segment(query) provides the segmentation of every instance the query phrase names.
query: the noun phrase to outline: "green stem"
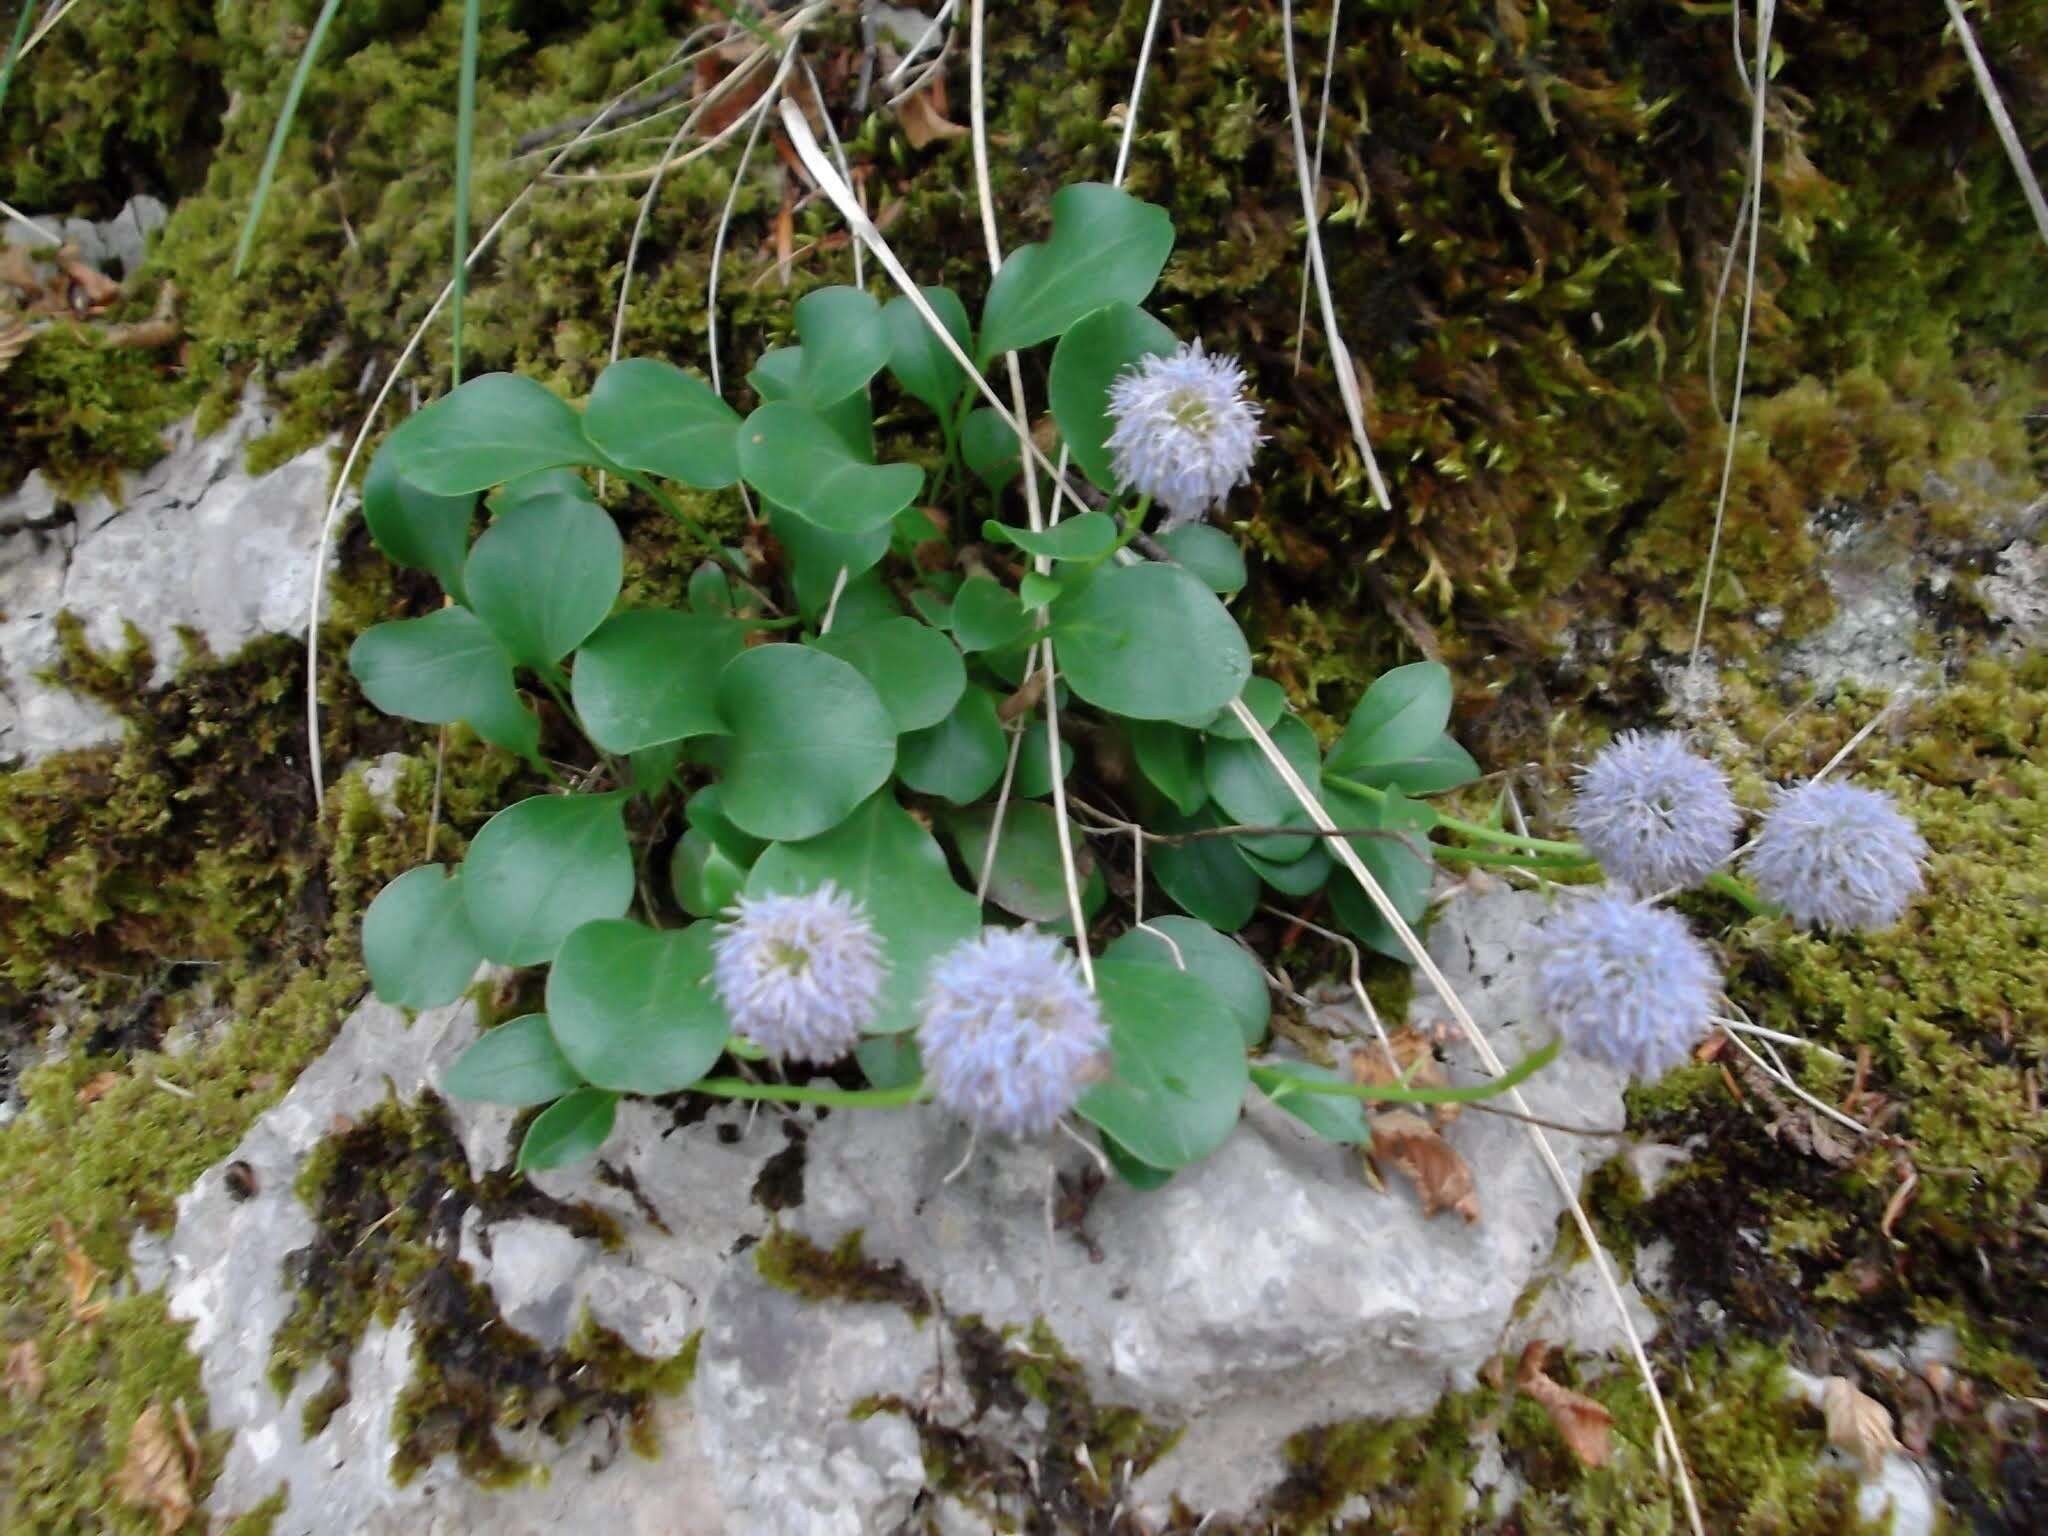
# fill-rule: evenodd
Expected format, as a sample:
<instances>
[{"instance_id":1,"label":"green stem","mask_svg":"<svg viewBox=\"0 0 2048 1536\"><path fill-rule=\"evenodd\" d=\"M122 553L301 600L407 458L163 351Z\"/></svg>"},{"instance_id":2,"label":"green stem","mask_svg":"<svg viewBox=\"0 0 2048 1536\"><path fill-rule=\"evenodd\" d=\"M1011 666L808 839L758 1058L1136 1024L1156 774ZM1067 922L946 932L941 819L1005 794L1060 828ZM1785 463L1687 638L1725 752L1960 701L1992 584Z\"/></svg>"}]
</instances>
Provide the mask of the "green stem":
<instances>
[{"instance_id":1,"label":"green stem","mask_svg":"<svg viewBox=\"0 0 2048 1536\"><path fill-rule=\"evenodd\" d=\"M1515 833L1439 813L1436 818L1439 825L1458 834L1478 841L1560 855L1591 862L1585 848L1579 843L1545 839ZM1389 791L1325 772L1322 781L1343 791L1378 801L1386 800Z\"/></svg>"},{"instance_id":2,"label":"green stem","mask_svg":"<svg viewBox=\"0 0 2048 1536\"><path fill-rule=\"evenodd\" d=\"M812 1103L838 1107L886 1108L907 1106L930 1098L930 1091L921 1078L913 1083L890 1089L851 1090L803 1085L757 1083L737 1078L704 1078L692 1085L690 1090L721 1098L791 1103Z\"/></svg>"},{"instance_id":3,"label":"green stem","mask_svg":"<svg viewBox=\"0 0 2048 1536\"><path fill-rule=\"evenodd\" d=\"M475 116L477 59L479 46L481 0L465 0L458 79L458 116L455 174L454 241L451 318L451 372L453 385L462 383L463 363L464 312L469 252L471 174Z\"/></svg>"},{"instance_id":4,"label":"green stem","mask_svg":"<svg viewBox=\"0 0 2048 1536\"><path fill-rule=\"evenodd\" d=\"M1348 1096L1364 1100L1424 1104L1477 1102L1497 1096L1520 1084L1558 1056L1562 1042L1555 1041L1524 1057L1500 1077L1464 1087L1418 1088L1387 1084L1367 1084L1295 1076L1277 1072L1266 1074L1269 1080L1284 1093L1301 1092L1334 1096Z\"/></svg>"},{"instance_id":5,"label":"green stem","mask_svg":"<svg viewBox=\"0 0 2048 1536\"><path fill-rule=\"evenodd\" d=\"M1592 859L1552 855L1525 855L1514 850L1500 849L1473 849L1431 842L1428 846L1433 855L1446 862L1517 867L1534 870L1575 871L1598 867Z\"/></svg>"},{"instance_id":6,"label":"green stem","mask_svg":"<svg viewBox=\"0 0 2048 1536\"><path fill-rule=\"evenodd\" d=\"M1729 897L1754 915L1769 918L1780 916L1780 909L1760 897L1745 880L1724 871L1715 871L1704 880L1704 887Z\"/></svg>"},{"instance_id":7,"label":"green stem","mask_svg":"<svg viewBox=\"0 0 2048 1536\"><path fill-rule=\"evenodd\" d=\"M15 68L16 62L30 28L36 8L32 0L21 0L21 11L4 62L0 64L0 104L4 102Z\"/></svg>"}]
</instances>

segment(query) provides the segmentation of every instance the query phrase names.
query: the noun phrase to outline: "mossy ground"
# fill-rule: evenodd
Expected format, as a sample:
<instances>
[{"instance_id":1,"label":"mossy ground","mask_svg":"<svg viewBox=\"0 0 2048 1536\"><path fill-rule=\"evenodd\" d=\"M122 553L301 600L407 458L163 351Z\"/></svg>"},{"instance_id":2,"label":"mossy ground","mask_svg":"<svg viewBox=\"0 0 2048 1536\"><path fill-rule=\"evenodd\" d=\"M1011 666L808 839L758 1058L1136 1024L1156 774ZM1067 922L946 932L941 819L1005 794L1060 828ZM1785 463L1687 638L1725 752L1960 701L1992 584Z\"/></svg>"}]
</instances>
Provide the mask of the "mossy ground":
<instances>
[{"instance_id":1,"label":"mossy ground","mask_svg":"<svg viewBox=\"0 0 2048 1536\"><path fill-rule=\"evenodd\" d=\"M1398 509L1370 505L1313 326L1301 369L1291 359L1300 254L1275 5L1248 2L1174 18L1149 81L1130 185L1172 209L1180 241L1159 295L1163 317L1251 364L1273 441L1232 516L1259 569L1244 608L1267 667L1313 717L1339 713L1384 665L1433 649L1460 677L1460 733L1489 765L1525 763L1554 790L1582 743L1663 703L1653 665L1686 649L1724 443L1706 373L1711 297L1735 213L1747 123L1722 9L1645 0L1382 0L1346 9L1325 174L1325 246ZM326 762L410 748L395 820L348 780L316 822L303 797L302 655L288 642L191 668L164 694L137 694L137 658L72 657L72 675L130 710L129 741L0 778L0 1011L11 1043L67 1026L71 1054L27 1078L24 1118L0 1134L0 1334L37 1343L59 1397L0 1407L0 1524L32 1532L148 1527L109 1492L129 1424L149 1400L180 1398L205 1432L195 1369L156 1297L122 1296L88 1326L69 1316L55 1217L106 1272L322 1045L360 988L353 933L364 900L425 849L432 735L367 719L338 660L353 631L436 599L366 559L358 532L325 648ZM1638 1096L1636 1121L1659 1136L1708 1135L1696 1169L1646 1205L1615 1196L1603 1212L1623 1240L1674 1239L1686 1295L1721 1305L1755 1351L1678 1336L1665 1359L1695 1469L1730 1530L1844 1530L1839 1481L1811 1472L1812 1415L1763 1407L1769 1361L1832 1334L1859 1344L1950 1321L1985 1397L1932 1437L1951 1500L1995 1529L2044 1497L2040 1436L1990 1424L1997 1393L2039 1392L2048 1265L2039 1209L2043 995L2044 662L1981 658L1865 745L1857 771L1901 794L1935 847L1928 898L1897 934L1836 943L1749 923L1730 937L1736 997L1764 1022L1870 1058L1868 1088L1893 1102L1885 1140L1836 1170L1774 1140L1714 1064ZM1812 772L1878 701L1802 709L1771 677L1770 645L1826 620L1808 516L1837 505L1979 569L1983 497L1933 502L1928 482L2038 488L2048 304L2037 240L1937 6L1794 0L1781 4L1755 343L1708 645L1726 663L1725 745L1765 780ZM174 280L191 340L176 359L102 352L85 333L49 332L0 379L0 484L38 467L79 490L147 457L157 428L197 400L216 418L258 372L285 408L259 465L348 427L445 278L458 6L409 0L343 8L305 101L247 275L224 276L312 0L143 7L111 0L82 8L22 69L1 124L16 204L105 216L138 189L177 201L172 223L126 301L138 315ZM990 67L999 216L1013 243L1040 233L1051 187L1109 171L1145 8L1024 0L994 17ZM600 181L542 188L478 271L468 307L468 369L515 367L580 396L602 368L637 186ZM488 220L524 182L507 155L520 133L590 110L661 63L680 22L655 0L486 4L477 213ZM1303 1530L1366 1491L1380 1529L1451 1529L1465 1427L1499 1407L1458 1398L1422 1424L1333 1430L1303 1445L1286 1517ZM964 142L917 149L879 112L846 136L892 239L921 277L978 297L985 283ZM708 228L732 162L712 157L671 176L647 229L624 346L703 369ZM1533 1492L1525 1529L1668 1529L1632 1387L1600 1384L1635 1452L1605 1474L1576 1473L1524 1404L1502 1432ZM770 226L784 189L766 154L739 199L720 292L724 368L735 375L788 326ZM2048 121L2048 11L2000 4L1977 25L2038 163ZM453 732L436 853L448 856L514 785L510 768ZM827 209L796 214L796 287L849 276ZM677 581L673 545L647 520L633 527L634 581L654 593ZM829 95L853 29L836 16L815 47ZM1314 80L1326 34L1319 12L1301 17L1299 62ZM1815 1055L1796 1063L1816 1093L1840 1096L1844 1075ZM434 333L414 376L446 377L447 338ZM1721 398L1733 351L1732 302L1720 327ZM329 1349L369 1311L313 1330ZM1765 1234L1754 1255L1726 1243L1740 1225ZM1908 1164L1920 1182L1887 1227Z\"/></svg>"}]
</instances>

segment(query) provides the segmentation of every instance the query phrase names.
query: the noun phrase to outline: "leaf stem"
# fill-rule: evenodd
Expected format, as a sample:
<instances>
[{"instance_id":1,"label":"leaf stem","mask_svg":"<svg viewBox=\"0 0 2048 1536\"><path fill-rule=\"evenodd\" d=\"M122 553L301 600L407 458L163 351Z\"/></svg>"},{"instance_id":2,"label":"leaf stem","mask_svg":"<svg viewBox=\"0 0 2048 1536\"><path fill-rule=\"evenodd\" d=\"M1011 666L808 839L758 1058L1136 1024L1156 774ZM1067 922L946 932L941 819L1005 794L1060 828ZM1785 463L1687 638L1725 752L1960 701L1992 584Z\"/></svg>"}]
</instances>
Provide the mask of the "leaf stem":
<instances>
[{"instance_id":1,"label":"leaf stem","mask_svg":"<svg viewBox=\"0 0 2048 1536\"><path fill-rule=\"evenodd\" d=\"M892 1108L908 1106L930 1098L930 1091L922 1078L912 1083L889 1089L852 1090L801 1085L751 1082L740 1078L704 1078L691 1085L691 1091L728 1099L791 1103L812 1103L836 1107Z\"/></svg>"},{"instance_id":2,"label":"leaf stem","mask_svg":"<svg viewBox=\"0 0 2048 1536\"><path fill-rule=\"evenodd\" d=\"M1473 840L1546 853L1552 853L1591 862L1585 848L1580 843L1538 838L1515 833L1435 812L1438 825ZM1342 791L1383 802L1388 796L1387 790L1325 772L1323 782Z\"/></svg>"},{"instance_id":3,"label":"leaf stem","mask_svg":"<svg viewBox=\"0 0 2048 1536\"><path fill-rule=\"evenodd\" d=\"M1553 1041L1519 1060L1501 1076L1481 1083L1458 1087L1428 1088L1404 1087L1399 1085L1356 1083L1275 1073L1282 1092L1297 1092L1352 1097L1364 1100L1424 1104L1477 1102L1497 1096L1522 1083L1558 1056L1562 1042Z\"/></svg>"}]
</instances>

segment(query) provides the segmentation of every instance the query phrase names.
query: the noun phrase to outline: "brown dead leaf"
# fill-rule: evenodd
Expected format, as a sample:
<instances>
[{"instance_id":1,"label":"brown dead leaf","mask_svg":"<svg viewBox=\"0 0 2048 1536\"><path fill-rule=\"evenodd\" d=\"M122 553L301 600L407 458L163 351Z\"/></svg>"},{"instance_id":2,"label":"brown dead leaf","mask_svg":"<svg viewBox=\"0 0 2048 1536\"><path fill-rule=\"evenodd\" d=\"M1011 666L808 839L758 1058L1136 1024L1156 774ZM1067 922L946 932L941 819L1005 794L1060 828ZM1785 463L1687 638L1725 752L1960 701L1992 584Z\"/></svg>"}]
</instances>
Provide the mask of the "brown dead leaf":
<instances>
[{"instance_id":1,"label":"brown dead leaf","mask_svg":"<svg viewBox=\"0 0 2048 1536\"><path fill-rule=\"evenodd\" d=\"M24 1340L13 1347L8 1354L4 1371L0 1373L0 1384L15 1401L23 1405L35 1403L47 1382L47 1372L42 1363L34 1340Z\"/></svg>"},{"instance_id":2,"label":"brown dead leaf","mask_svg":"<svg viewBox=\"0 0 2048 1536\"><path fill-rule=\"evenodd\" d=\"M1888 1200L1880 1222L1881 1233L1888 1239L1893 1239L1892 1229L1910 1203L1919 1183L1917 1169L1908 1161L1902 1159L1903 1173L1902 1182Z\"/></svg>"},{"instance_id":3,"label":"brown dead leaf","mask_svg":"<svg viewBox=\"0 0 2048 1536\"><path fill-rule=\"evenodd\" d=\"M193 1512L191 1479L196 1466L187 1448L166 1424L161 1403L152 1403L137 1419L130 1436L124 1461L115 1478L116 1493L125 1505L155 1512L162 1536L168 1536L184 1527ZM188 1424L182 1426L186 1437L190 1433Z\"/></svg>"},{"instance_id":4,"label":"brown dead leaf","mask_svg":"<svg viewBox=\"0 0 2048 1536\"><path fill-rule=\"evenodd\" d=\"M174 283L165 282L160 291L152 316L147 320L110 326L102 333L105 345L153 348L174 345L183 337L183 330L176 317L178 291Z\"/></svg>"},{"instance_id":5,"label":"brown dead leaf","mask_svg":"<svg viewBox=\"0 0 2048 1536\"><path fill-rule=\"evenodd\" d=\"M1403 1174L1416 1186L1426 1218L1440 1210L1451 1209L1469 1223L1478 1221L1480 1211L1470 1170L1462 1158L1423 1117L1405 1108L1378 1113L1372 1120L1371 1157Z\"/></svg>"},{"instance_id":6,"label":"brown dead leaf","mask_svg":"<svg viewBox=\"0 0 2048 1536\"><path fill-rule=\"evenodd\" d=\"M4 374L14 361L26 348L34 333L33 329L16 315L0 315L0 374Z\"/></svg>"},{"instance_id":7,"label":"brown dead leaf","mask_svg":"<svg viewBox=\"0 0 2048 1536\"><path fill-rule=\"evenodd\" d=\"M120 285L77 258L76 252L67 246L59 251L59 263L71 286L66 300L73 313L94 314L103 311L117 301L121 294Z\"/></svg>"},{"instance_id":8,"label":"brown dead leaf","mask_svg":"<svg viewBox=\"0 0 2048 1536\"><path fill-rule=\"evenodd\" d=\"M1542 1406L1568 1447L1583 1465L1596 1468L1605 1466L1611 1451L1612 1414L1598 1402L1560 1384L1545 1374L1542 1368L1550 1347L1538 1339L1527 1345L1518 1368L1517 1384L1521 1391Z\"/></svg>"},{"instance_id":9,"label":"brown dead leaf","mask_svg":"<svg viewBox=\"0 0 2048 1536\"><path fill-rule=\"evenodd\" d=\"M44 277L27 248L14 245L0 245L0 284L16 289L24 299L32 302L41 298L45 285Z\"/></svg>"},{"instance_id":10,"label":"brown dead leaf","mask_svg":"<svg viewBox=\"0 0 2048 1536\"><path fill-rule=\"evenodd\" d=\"M774 224L774 240L777 259L776 267L780 286L786 289L790 284L795 247L794 216L795 204L794 185L785 183L785 194Z\"/></svg>"},{"instance_id":11,"label":"brown dead leaf","mask_svg":"<svg viewBox=\"0 0 2048 1536\"><path fill-rule=\"evenodd\" d=\"M80 1086L76 1094L76 1101L81 1105L88 1105L96 1102L121 1082L121 1075L110 1070L96 1075Z\"/></svg>"},{"instance_id":12,"label":"brown dead leaf","mask_svg":"<svg viewBox=\"0 0 2048 1536\"><path fill-rule=\"evenodd\" d=\"M935 75L930 86L904 98L898 106L898 116L906 138L913 150L921 150L936 141L966 136L968 128L948 120L944 76L940 73Z\"/></svg>"},{"instance_id":13,"label":"brown dead leaf","mask_svg":"<svg viewBox=\"0 0 2048 1536\"><path fill-rule=\"evenodd\" d=\"M1387 1051L1376 1042L1351 1051L1350 1075L1355 1082L1375 1086L1391 1086L1401 1082L1413 1087L1444 1087L1449 1083L1434 1053L1434 1043L1430 1036L1405 1025L1388 1036L1394 1059L1390 1064ZM1455 1104L1430 1106L1435 1123L1440 1128L1454 1121L1463 1106Z\"/></svg>"},{"instance_id":14,"label":"brown dead leaf","mask_svg":"<svg viewBox=\"0 0 2048 1536\"><path fill-rule=\"evenodd\" d=\"M70 1295L70 1307L73 1318L82 1323L92 1323L105 1311L106 1302L91 1300L104 1272L83 1252L67 1219L58 1217L53 1220L52 1230L62 1249L65 1273Z\"/></svg>"},{"instance_id":15,"label":"brown dead leaf","mask_svg":"<svg viewBox=\"0 0 2048 1536\"><path fill-rule=\"evenodd\" d=\"M1823 1384L1822 1404L1829 1443L1858 1457L1867 1476L1877 1476L1889 1451L1902 1448L1894 1433L1891 1412L1842 1376L1831 1376Z\"/></svg>"}]
</instances>

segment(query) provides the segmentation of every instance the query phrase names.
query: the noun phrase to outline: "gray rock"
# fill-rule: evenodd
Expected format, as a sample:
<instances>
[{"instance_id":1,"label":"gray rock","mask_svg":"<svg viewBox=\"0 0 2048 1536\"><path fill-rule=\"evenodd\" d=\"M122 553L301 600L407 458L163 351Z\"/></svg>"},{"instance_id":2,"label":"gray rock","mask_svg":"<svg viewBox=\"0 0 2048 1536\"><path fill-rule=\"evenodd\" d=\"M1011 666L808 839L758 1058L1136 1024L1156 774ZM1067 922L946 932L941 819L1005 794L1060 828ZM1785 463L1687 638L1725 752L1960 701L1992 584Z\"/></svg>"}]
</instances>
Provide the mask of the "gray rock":
<instances>
[{"instance_id":1,"label":"gray rock","mask_svg":"<svg viewBox=\"0 0 2048 1536\"><path fill-rule=\"evenodd\" d=\"M79 218L37 217L33 223L9 217L0 229L0 242L40 250L67 243L76 247L82 262L120 280L133 276L143 264L148 239L165 221L169 212L161 201L144 193L130 198L113 219L101 223Z\"/></svg>"},{"instance_id":2,"label":"gray rock","mask_svg":"<svg viewBox=\"0 0 2048 1536\"><path fill-rule=\"evenodd\" d=\"M61 659L55 622L62 611L75 613L95 646L119 649L130 621L150 640L155 655L154 684L169 682L184 652L181 630L196 632L217 656L229 657L253 639L302 627L332 472L327 445L316 447L259 477L242 468L248 444L274 425L271 413L253 390L227 428L202 440L189 420L173 430L165 458L126 481L121 499L96 494L72 507L70 522L55 521L54 498L36 476L0 505L0 758L34 760L52 752L118 740L121 724L107 709L41 679Z\"/></svg>"}]
</instances>

